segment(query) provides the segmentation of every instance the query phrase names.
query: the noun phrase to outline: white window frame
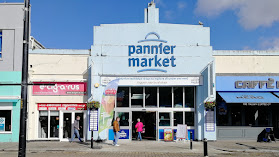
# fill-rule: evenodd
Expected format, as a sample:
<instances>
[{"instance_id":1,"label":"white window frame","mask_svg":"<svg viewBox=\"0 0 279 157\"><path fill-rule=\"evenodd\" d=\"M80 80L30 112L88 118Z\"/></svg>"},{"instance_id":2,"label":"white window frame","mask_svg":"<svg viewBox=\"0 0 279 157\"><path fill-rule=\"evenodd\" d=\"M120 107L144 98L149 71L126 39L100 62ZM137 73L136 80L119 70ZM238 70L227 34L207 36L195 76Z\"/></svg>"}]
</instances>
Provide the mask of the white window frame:
<instances>
[{"instance_id":1,"label":"white window frame","mask_svg":"<svg viewBox=\"0 0 279 157\"><path fill-rule=\"evenodd\" d=\"M175 86L171 87L171 97L172 95L171 107L160 107L160 94L159 88L161 87L156 87L157 89L157 106L155 107L152 108L154 109L170 109L174 111L189 111L187 112L195 111L196 105L196 87L194 86L183 86L183 101L182 108L175 108L174 105L174 87ZM143 88L143 106L139 108L132 107L131 99L132 95L131 90L132 87L122 86L129 88L129 106L127 107L117 107L117 94L115 97L115 109L118 108L122 108L122 109L126 108L133 109L153 109L151 108L146 108L146 102L145 98L146 86L137 86ZM193 88L194 103L193 101L193 107L185 107L185 103L186 99L185 92L186 92L185 88L190 88L188 87Z\"/></svg>"},{"instance_id":2,"label":"white window frame","mask_svg":"<svg viewBox=\"0 0 279 157\"><path fill-rule=\"evenodd\" d=\"M13 107L11 106L2 106L4 107L0 107L1 112L3 110L10 110L11 112L11 131L0 131L0 134L8 134L12 133L13 129L12 131L13 127L13 124L12 126L13 120Z\"/></svg>"},{"instance_id":3,"label":"white window frame","mask_svg":"<svg viewBox=\"0 0 279 157\"><path fill-rule=\"evenodd\" d=\"M60 119L60 115L58 109L57 111L55 110L47 110L48 116L48 136L47 134L48 137L47 138L43 138L39 137L39 131L37 136L39 140L40 139L43 139L56 140L60 139L60 129L58 129L59 133L58 132L58 137L50 137L50 112L55 112L56 111L57 112L58 110L59 121ZM38 120L40 117L40 113L39 115L40 111L47 111L45 110L38 110ZM39 125L39 120L38 123Z\"/></svg>"}]
</instances>

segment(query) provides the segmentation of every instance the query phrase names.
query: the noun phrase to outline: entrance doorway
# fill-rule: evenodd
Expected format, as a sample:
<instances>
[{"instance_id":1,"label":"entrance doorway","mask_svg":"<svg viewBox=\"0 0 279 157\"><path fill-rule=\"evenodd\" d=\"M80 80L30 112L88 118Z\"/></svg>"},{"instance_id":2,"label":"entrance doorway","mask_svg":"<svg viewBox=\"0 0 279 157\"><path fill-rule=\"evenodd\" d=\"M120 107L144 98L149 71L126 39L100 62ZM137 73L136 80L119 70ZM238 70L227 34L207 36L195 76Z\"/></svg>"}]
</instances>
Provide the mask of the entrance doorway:
<instances>
[{"instance_id":1,"label":"entrance doorway","mask_svg":"<svg viewBox=\"0 0 279 157\"><path fill-rule=\"evenodd\" d=\"M74 130L73 126L74 122L75 121L77 116L80 116L79 127L80 125L79 135L80 133L80 139L81 137L84 141L85 139L85 132L83 131L87 130L84 128L85 114L85 112L76 111L74 112L65 111L67 112L62 112L63 119L62 120L64 121L61 121L62 129L62 135L60 139L62 141L67 141L71 140L72 136L73 136ZM77 137L73 140L78 141Z\"/></svg>"},{"instance_id":2,"label":"entrance doorway","mask_svg":"<svg viewBox=\"0 0 279 157\"><path fill-rule=\"evenodd\" d=\"M153 112L151 111L144 112L138 111L134 111L136 112L132 112L132 122L133 120L132 127L132 139L135 140L137 139L137 133L135 128L136 122L137 124L137 119L140 118L140 119L143 124L146 132L141 134L143 139L150 140L156 140L156 113L154 110Z\"/></svg>"}]
</instances>

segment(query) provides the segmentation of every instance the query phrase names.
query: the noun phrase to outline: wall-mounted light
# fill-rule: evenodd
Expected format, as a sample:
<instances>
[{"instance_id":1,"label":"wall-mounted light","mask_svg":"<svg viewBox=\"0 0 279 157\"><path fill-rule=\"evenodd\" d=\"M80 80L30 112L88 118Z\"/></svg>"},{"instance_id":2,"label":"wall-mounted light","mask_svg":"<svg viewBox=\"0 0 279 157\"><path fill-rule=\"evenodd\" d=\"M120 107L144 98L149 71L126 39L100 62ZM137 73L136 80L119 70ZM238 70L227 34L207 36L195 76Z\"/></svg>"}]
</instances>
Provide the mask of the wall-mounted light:
<instances>
[{"instance_id":1,"label":"wall-mounted light","mask_svg":"<svg viewBox=\"0 0 279 157\"><path fill-rule=\"evenodd\" d=\"M99 83L95 83L94 86L96 88L100 87L99 86Z\"/></svg>"}]
</instances>

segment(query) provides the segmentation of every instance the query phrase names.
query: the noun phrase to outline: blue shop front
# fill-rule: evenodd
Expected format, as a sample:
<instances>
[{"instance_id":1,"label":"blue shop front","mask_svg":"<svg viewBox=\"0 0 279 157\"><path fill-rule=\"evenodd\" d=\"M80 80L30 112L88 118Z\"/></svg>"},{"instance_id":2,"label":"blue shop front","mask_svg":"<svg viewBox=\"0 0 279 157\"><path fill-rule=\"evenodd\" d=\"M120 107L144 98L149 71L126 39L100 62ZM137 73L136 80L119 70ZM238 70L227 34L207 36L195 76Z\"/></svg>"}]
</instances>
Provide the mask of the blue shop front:
<instances>
[{"instance_id":1,"label":"blue shop front","mask_svg":"<svg viewBox=\"0 0 279 157\"><path fill-rule=\"evenodd\" d=\"M204 138L211 140L216 140L215 110L210 111L206 111L204 107L204 102L210 99L214 99L216 94L214 86L215 80L214 59L212 55L212 48L210 45L210 29L201 25L188 25L159 23L159 9L155 7L155 3L150 3L145 11L145 23L121 24L105 24L94 27L94 43L91 49L91 55L89 59L89 67L91 70L91 88L89 96L96 100L101 102L103 90L111 80L119 79L119 85L117 93L114 111L114 117L120 117L120 128L121 130L120 139L127 140L132 140L136 138L136 133L135 124L139 117L145 126L145 132L142 138L152 140L159 140L163 139L164 129L170 128L176 131L178 124L182 124L187 125L188 132L193 132L193 139L201 140ZM94 132L94 139L98 138L103 139L112 140L113 136L112 127L103 133ZM92 133L88 130L88 141ZM101 86L93 86L99 84Z\"/></svg>"},{"instance_id":2,"label":"blue shop front","mask_svg":"<svg viewBox=\"0 0 279 157\"><path fill-rule=\"evenodd\" d=\"M279 124L279 76L216 76L217 100L217 131L218 129L217 139L248 139L257 140L261 132L267 128L273 130L276 138L278 138L279 132L278 128Z\"/></svg>"}]
</instances>

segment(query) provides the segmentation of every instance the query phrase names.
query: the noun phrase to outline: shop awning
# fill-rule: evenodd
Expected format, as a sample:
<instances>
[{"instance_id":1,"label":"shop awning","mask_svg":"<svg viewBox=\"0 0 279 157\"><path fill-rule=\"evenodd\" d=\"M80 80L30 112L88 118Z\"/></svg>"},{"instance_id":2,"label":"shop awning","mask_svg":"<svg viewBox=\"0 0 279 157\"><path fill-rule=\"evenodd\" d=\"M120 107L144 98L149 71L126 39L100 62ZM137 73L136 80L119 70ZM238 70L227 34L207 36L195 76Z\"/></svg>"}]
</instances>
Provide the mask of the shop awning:
<instances>
[{"instance_id":1,"label":"shop awning","mask_svg":"<svg viewBox=\"0 0 279 157\"><path fill-rule=\"evenodd\" d=\"M279 98L278 98L271 93L269 92L218 92L221 97L228 103L279 103Z\"/></svg>"}]
</instances>

